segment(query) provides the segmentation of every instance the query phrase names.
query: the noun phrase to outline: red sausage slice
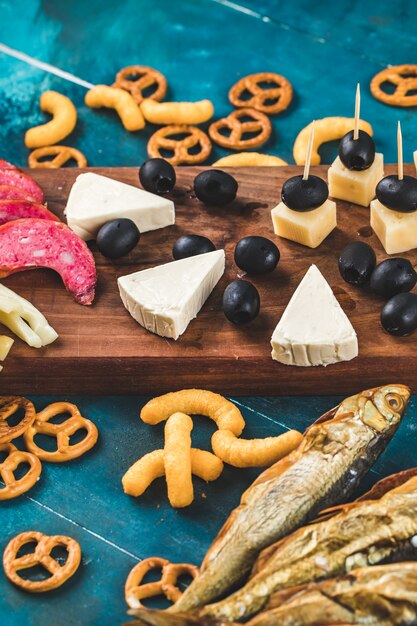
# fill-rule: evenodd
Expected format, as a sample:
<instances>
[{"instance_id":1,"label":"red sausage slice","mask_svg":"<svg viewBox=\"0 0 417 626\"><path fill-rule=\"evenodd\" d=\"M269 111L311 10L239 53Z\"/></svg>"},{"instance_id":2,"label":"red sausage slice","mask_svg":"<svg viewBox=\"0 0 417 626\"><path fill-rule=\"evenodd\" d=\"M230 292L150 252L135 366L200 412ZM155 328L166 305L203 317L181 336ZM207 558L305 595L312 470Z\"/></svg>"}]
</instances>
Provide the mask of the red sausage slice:
<instances>
[{"instance_id":1,"label":"red sausage slice","mask_svg":"<svg viewBox=\"0 0 417 626\"><path fill-rule=\"evenodd\" d=\"M67 289L78 303L86 305L91 304L95 296L96 273L94 258L86 243L82 240L64 223L42 219L30 218L25 218L6 223L0 227L0 279L14 273L29 269L44 268L52 269L59 273Z\"/></svg>"},{"instance_id":2,"label":"red sausage slice","mask_svg":"<svg viewBox=\"0 0 417 626\"><path fill-rule=\"evenodd\" d=\"M16 199L25 200L31 202L36 202L35 198L25 190L21 188L14 186L4 184L6 185L0 185L0 199Z\"/></svg>"},{"instance_id":3,"label":"red sausage slice","mask_svg":"<svg viewBox=\"0 0 417 626\"><path fill-rule=\"evenodd\" d=\"M18 168L14 165L7 161L3 159L0 159L0 168L4 169L12 169L17 170Z\"/></svg>"},{"instance_id":4,"label":"red sausage slice","mask_svg":"<svg viewBox=\"0 0 417 626\"><path fill-rule=\"evenodd\" d=\"M29 176L20 171L16 168L0 167L0 185L11 185L23 189L32 196L36 202L44 203L44 193L37 183Z\"/></svg>"},{"instance_id":5,"label":"red sausage slice","mask_svg":"<svg viewBox=\"0 0 417 626\"><path fill-rule=\"evenodd\" d=\"M36 218L56 221L60 221L58 217L47 209L44 205L17 199L0 199L0 225L4 224L10 221L22 218Z\"/></svg>"}]
</instances>

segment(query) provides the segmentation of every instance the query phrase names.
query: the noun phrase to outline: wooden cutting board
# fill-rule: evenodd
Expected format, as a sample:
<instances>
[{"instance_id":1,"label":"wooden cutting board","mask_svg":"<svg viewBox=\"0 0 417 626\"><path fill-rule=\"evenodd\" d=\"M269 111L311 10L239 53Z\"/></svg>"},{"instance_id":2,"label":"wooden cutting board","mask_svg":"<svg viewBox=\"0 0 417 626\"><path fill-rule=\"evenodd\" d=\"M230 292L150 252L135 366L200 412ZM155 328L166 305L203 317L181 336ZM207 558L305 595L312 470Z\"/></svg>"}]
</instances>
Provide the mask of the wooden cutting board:
<instances>
[{"instance_id":1,"label":"wooden cutting board","mask_svg":"<svg viewBox=\"0 0 417 626\"><path fill-rule=\"evenodd\" d=\"M59 340L44 349L36 350L17 340L5 363L0 378L0 393L42 394L155 394L192 386L212 389L222 393L248 395L316 395L349 393L371 386L395 381L412 385L416 392L417 335L401 338L391 337L380 328L379 317L382 301L347 284L339 276L337 260L341 249L352 240L363 240L374 246L379 261L386 257L381 245L370 229L368 209L338 202L338 227L318 249L314 250L274 237L269 210L278 203L283 180L302 171L295 166L271 168L241 168L232 170L239 183L238 199L227 208L212 208L205 206L194 197L192 187L194 177L203 167L178 168L178 182L172 197L176 205L176 226L144 234L136 251L116 262L107 261L92 245L98 268L97 296L91 307L76 304L65 290L58 275L49 270L26 271L5 279L3 283L28 299L43 312L59 334ZM176 238L185 233L203 234L226 251L226 272L198 316L176 342L149 333L136 323L121 304L116 281L116 277L172 260L171 250ZM318 265L359 335L359 357L351 361L324 367L288 367L273 361L270 355L270 337L288 301L312 262ZM249 278L258 288L261 298L261 313L255 321L245 327L234 327L223 315L221 304L224 287L241 273L233 262L234 246L240 238L252 234L273 238L281 250L281 259L277 269L270 275ZM81 169L46 170L29 171L44 190L50 209L62 216L70 188ZM95 172L138 186L137 168L97 168ZM327 166L319 166L311 172L326 177ZM417 264L417 251L405 255ZM415 173L413 165L405 167L406 173ZM386 166L387 174L395 171L394 166Z\"/></svg>"}]
</instances>

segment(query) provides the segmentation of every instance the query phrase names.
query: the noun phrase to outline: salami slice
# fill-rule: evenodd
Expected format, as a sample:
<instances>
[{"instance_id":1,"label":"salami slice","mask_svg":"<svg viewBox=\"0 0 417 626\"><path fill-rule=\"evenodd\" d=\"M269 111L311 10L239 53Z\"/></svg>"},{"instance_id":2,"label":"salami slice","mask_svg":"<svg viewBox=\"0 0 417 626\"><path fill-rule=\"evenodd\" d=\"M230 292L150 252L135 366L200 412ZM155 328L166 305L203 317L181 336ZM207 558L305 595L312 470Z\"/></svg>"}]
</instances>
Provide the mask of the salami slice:
<instances>
[{"instance_id":1,"label":"salami slice","mask_svg":"<svg viewBox=\"0 0 417 626\"><path fill-rule=\"evenodd\" d=\"M0 159L0 168L3 169L11 169L18 170L18 168L16 166L9 162L3 159Z\"/></svg>"},{"instance_id":2,"label":"salami slice","mask_svg":"<svg viewBox=\"0 0 417 626\"><path fill-rule=\"evenodd\" d=\"M23 218L6 223L0 227L0 279L13 273L35 268L48 268L54 270L60 274L66 288L78 303L86 305L91 304L95 296L96 273L94 258L86 243L82 240L64 223L49 220L33 218Z\"/></svg>"},{"instance_id":3,"label":"salami slice","mask_svg":"<svg viewBox=\"0 0 417 626\"><path fill-rule=\"evenodd\" d=\"M14 167L8 167L0 166L0 185L11 185L23 189L32 196L36 202L44 203L44 193L37 183L29 176Z\"/></svg>"},{"instance_id":4,"label":"salami slice","mask_svg":"<svg viewBox=\"0 0 417 626\"><path fill-rule=\"evenodd\" d=\"M3 184L5 185L0 185L0 199L16 199L25 200L31 202L36 202L35 198L24 189L15 186L9 185Z\"/></svg>"},{"instance_id":5,"label":"salami slice","mask_svg":"<svg viewBox=\"0 0 417 626\"><path fill-rule=\"evenodd\" d=\"M22 218L36 218L50 220L60 222L59 218L53 213L48 210L43 204L16 199L0 199L0 225L4 224L10 221Z\"/></svg>"}]
</instances>

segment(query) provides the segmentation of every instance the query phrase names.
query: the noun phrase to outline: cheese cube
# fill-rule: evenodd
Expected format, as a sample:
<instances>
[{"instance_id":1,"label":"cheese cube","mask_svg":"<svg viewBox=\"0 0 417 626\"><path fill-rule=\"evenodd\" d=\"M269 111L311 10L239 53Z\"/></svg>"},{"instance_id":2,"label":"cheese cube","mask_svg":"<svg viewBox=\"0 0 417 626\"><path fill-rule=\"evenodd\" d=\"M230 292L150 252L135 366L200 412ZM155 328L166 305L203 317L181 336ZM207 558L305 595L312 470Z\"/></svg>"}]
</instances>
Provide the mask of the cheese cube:
<instances>
[{"instance_id":1,"label":"cheese cube","mask_svg":"<svg viewBox=\"0 0 417 626\"><path fill-rule=\"evenodd\" d=\"M396 254L408 251L417 247L417 212L407 213L394 211L384 206L380 201L376 199L371 202L370 211L370 220L371 226L381 242L387 254Z\"/></svg>"},{"instance_id":2,"label":"cheese cube","mask_svg":"<svg viewBox=\"0 0 417 626\"><path fill-rule=\"evenodd\" d=\"M383 154L376 152L374 161L370 168L362 171L353 171L345 167L338 156L328 170L329 193L331 197L343 200L363 206L368 207L371 201L375 196L375 189L378 183L384 177L383 164Z\"/></svg>"},{"instance_id":3,"label":"cheese cube","mask_svg":"<svg viewBox=\"0 0 417 626\"><path fill-rule=\"evenodd\" d=\"M156 195L136 187L92 172L88 172L78 176L71 189L65 210L68 226L80 237L85 240L95 239L98 231L103 224L113 219L128 218L134 221L141 233L147 232L175 224L175 210L173 202L167 198Z\"/></svg>"},{"instance_id":4,"label":"cheese cube","mask_svg":"<svg viewBox=\"0 0 417 626\"><path fill-rule=\"evenodd\" d=\"M272 220L275 234L279 236L312 248L319 246L323 241L337 225L336 212L336 203L330 200L326 200L321 206L313 210L306 212L301 212L290 209L282 202L271 211Z\"/></svg>"}]
</instances>

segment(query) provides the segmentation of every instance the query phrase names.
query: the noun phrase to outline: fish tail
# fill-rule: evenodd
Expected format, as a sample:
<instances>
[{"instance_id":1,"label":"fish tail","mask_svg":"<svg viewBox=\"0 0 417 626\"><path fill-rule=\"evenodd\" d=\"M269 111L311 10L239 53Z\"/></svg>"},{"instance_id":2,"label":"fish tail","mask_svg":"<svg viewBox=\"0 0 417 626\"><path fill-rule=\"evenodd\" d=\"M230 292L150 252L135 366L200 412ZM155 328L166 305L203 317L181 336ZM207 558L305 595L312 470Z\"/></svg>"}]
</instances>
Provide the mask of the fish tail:
<instances>
[{"instance_id":1,"label":"fish tail","mask_svg":"<svg viewBox=\"0 0 417 626\"><path fill-rule=\"evenodd\" d=\"M189 613L178 613L174 614L163 611L159 611L141 608L143 609L133 610L129 611L129 614L138 618L134 621L128 622L123 626L223 626L226 622L207 617L202 616L197 613L193 614ZM231 622L227 622L227 626L239 626Z\"/></svg>"}]
</instances>

